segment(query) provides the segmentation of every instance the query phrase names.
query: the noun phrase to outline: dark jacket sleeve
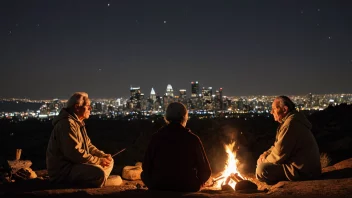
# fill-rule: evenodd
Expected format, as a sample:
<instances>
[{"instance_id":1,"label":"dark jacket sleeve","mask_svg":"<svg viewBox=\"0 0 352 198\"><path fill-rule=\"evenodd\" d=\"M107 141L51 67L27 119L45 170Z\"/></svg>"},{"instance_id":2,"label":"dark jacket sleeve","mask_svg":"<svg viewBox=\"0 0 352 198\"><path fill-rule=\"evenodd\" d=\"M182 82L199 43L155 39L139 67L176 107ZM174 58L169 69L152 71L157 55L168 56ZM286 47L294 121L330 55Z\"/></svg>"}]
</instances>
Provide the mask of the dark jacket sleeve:
<instances>
[{"instance_id":1,"label":"dark jacket sleeve","mask_svg":"<svg viewBox=\"0 0 352 198\"><path fill-rule=\"evenodd\" d=\"M154 147L155 144L153 143L154 141L154 135L149 143L145 153L142 165L142 171L143 169L142 175L142 179L144 183L148 186L148 185L150 182L151 169L153 157Z\"/></svg>"},{"instance_id":2,"label":"dark jacket sleeve","mask_svg":"<svg viewBox=\"0 0 352 198\"><path fill-rule=\"evenodd\" d=\"M200 181L202 185L208 180L211 174L211 170L210 165L208 160L202 143L200 139L198 138L197 137L196 156L197 176Z\"/></svg>"}]
</instances>

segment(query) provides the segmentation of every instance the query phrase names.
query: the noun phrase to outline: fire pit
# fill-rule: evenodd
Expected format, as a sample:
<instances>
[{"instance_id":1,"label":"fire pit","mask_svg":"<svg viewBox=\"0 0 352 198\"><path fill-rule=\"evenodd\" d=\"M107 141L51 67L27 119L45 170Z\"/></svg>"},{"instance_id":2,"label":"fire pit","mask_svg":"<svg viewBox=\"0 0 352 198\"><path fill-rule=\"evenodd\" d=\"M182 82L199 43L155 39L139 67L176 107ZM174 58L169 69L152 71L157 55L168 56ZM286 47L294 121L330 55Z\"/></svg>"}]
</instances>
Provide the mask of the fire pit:
<instances>
[{"instance_id":1,"label":"fire pit","mask_svg":"<svg viewBox=\"0 0 352 198\"><path fill-rule=\"evenodd\" d=\"M257 190L257 185L254 183L243 177L239 172L237 168L238 161L236 158L236 154L233 150L235 143L234 141L233 143L224 146L228 157L227 161L225 165L224 171L220 173L221 174L217 177L212 179L212 184L209 185L210 188L214 188L220 190L228 190L232 191L247 190Z\"/></svg>"}]
</instances>

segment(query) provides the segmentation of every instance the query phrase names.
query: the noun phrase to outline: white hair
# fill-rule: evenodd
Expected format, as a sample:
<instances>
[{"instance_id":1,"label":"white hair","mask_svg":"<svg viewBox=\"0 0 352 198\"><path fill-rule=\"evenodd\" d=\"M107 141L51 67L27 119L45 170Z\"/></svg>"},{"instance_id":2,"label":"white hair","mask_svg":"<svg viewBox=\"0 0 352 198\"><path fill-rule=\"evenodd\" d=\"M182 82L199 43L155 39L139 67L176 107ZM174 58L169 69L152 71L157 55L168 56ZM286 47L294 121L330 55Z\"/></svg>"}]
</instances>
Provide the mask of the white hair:
<instances>
[{"instance_id":1,"label":"white hair","mask_svg":"<svg viewBox=\"0 0 352 198\"><path fill-rule=\"evenodd\" d=\"M73 109L76 104L80 105L78 106L82 106L84 105L89 101L88 94L85 92L77 92L73 94L69 99L67 103L66 108L71 109Z\"/></svg>"},{"instance_id":2,"label":"white hair","mask_svg":"<svg viewBox=\"0 0 352 198\"><path fill-rule=\"evenodd\" d=\"M290 112L295 110L295 108L296 108L294 103L293 103L291 99L286 96L279 96L275 98L275 100L279 100L279 104L280 108L284 108L282 107L286 106L288 107L288 111Z\"/></svg>"}]
</instances>

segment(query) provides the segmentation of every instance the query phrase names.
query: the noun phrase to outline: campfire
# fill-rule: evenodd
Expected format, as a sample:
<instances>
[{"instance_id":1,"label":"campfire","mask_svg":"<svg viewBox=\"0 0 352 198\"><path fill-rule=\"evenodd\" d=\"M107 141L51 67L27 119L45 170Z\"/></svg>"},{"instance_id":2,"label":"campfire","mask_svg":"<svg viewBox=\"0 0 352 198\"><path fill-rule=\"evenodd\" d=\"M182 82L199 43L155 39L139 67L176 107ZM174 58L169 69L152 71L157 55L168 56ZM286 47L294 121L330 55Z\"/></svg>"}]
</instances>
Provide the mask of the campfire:
<instances>
[{"instance_id":1,"label":"campfire","mask_svg":"<svg viewBox=\"0 0 352 198\"><path fill-rule=\"evenodd\" d=\"M235 142L234 142L227 145L224 145L225 149L226 152L228 157L226 162L225 165L224 171L222 171L218 177L214 178L213 178L212 182L211 187L216 189L219 190L235 190L239 189L243 190L250 189L257 189L257 186L253 183L251 182L241 175L237 168L237 166L239 162L236 158L236 151L233 151L234 145L235 147Z\"/></svg>"}]
</instances>

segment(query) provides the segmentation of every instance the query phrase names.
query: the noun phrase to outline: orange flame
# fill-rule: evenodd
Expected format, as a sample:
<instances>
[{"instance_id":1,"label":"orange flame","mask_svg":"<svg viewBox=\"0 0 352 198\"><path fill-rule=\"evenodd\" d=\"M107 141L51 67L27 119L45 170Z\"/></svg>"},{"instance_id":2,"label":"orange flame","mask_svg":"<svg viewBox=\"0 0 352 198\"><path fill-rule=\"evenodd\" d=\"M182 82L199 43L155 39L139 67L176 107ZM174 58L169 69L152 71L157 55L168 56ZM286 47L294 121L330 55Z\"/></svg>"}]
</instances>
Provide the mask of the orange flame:
<instances>
[{"instance_id":1,"label":"orange flame","mask_svg":"<svg viewBox=\"0 0 352 198\"><path fill-rule=\"evenodd\" d=\"M220 189L221 189L221 186L224 185L224 184L226 180L230 175L232 173L237 173L242 179L243 177L239 172L237 169L238 160L236 158L236 152L233 151L234 145L235 147L235 142L232 143L227 145L224 145L225 150L228 156L227 163L226 161L224 170L218 178L224 178L218 180L215 185L215 188ZM235 180L229 180L231 181L227 184L229 185L234 189L237 182L233 181Z\"/></svg>"}]
</instances>

